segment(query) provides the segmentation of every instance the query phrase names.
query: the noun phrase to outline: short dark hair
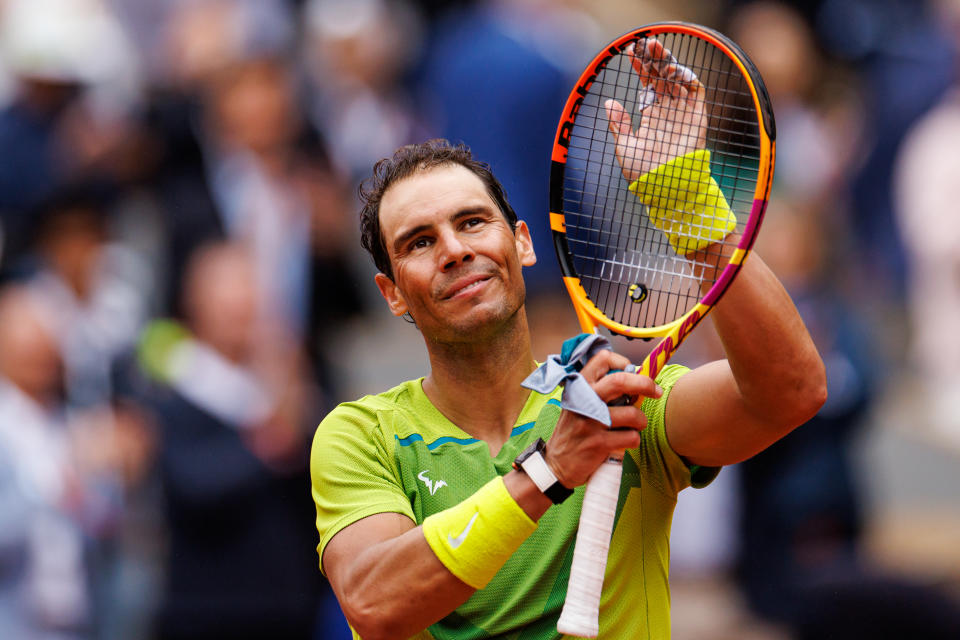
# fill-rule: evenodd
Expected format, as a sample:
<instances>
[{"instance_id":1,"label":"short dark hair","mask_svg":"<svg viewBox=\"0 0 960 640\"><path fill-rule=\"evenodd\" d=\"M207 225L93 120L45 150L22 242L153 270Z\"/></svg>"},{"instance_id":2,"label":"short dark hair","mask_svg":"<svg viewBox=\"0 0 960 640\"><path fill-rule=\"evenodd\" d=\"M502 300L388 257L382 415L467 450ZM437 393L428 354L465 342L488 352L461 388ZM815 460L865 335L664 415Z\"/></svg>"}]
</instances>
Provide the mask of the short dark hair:
<instances>
[{"instance_id":1,"label":"short dark hair","mask_svg":"<svg viewBox=\"0 0 960 640\"><path fill-rule=\"evenodd\" d=\"M380 205L384 194L395 183L414 174L445 165L460 165L474 173L484 184L489 195L496 203L512 229L516 228L517 216L507 199L504 189L487 164L474 159L469 148L462 143L454 145L443 139L433 139L423 143L407 145L397 149L391 157L382 159L374 165L372 176L359 186L359 195L363 205L360 216L361 234L361 244L371 255L377 268L392 280L393 274L389 256L384 243L379 216Z\"/></svg>"}]
</instances>

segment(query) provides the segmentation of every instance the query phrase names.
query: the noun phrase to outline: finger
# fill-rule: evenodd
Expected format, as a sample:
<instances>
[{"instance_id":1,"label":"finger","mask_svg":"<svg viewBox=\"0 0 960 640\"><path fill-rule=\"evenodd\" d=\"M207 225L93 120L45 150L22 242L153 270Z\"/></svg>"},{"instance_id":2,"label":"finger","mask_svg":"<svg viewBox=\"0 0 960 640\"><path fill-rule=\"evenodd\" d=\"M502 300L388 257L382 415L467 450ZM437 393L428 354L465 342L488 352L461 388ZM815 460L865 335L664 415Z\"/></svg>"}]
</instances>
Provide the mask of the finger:
<instances>
[{"instance_id":1,"label":"finger","mask_svg":"<svg viewBox=\"0 0 960 640\"><path fill-rule=\"evenodd\" d=\"M668 84L666 80L658 76L653 81L651 85L655 91L656 95L664 97L670 95L668 88Z\"/></svg>"},{"instance_id":2,"label":"finger","mask_svg":"<svg viewBox=\"0 0 960 640\"><path fill-rule=\"evenodd\" d=\"M608 126L617 143L620 136L629 135L632 133L632 125L631 118L622 105L617 101L609 98L605 103L605 107L608 120Z\"/></svg>"},{"instance_id":3,"label":"finger","mask_svg":"<svg viewBox=\"0 0 960 640\"><path fill-rule=\"evenodd\" d=\"M581 375L592 384L592 385L605 377L612 370L621 370L625 369L631 365L630 360L621 355L609 350L601 350L590 358L586 365L581 369Z\"/></svg>"},{"instance_id":4,"label":"finger","mask_svg":"<svg viewBox=\"0 0 960 640\"><path fill-rule=\"evenodd\" d=\"M662 389L649 377L623 371L607 374L593 385L594 390L600 398L609 403L624 396L641 399L646 398L659 398L662 394Z\"/></svg>"},{"instance_id":5,"label":"finger","mask_svg":"<svg viewBox=\"0 0 960 640\"><path fill-rule=\"evenodd\" d=\"M658 76L664 76L663 70L671 60L675 61L669 51L664 47L660 41L655 38L647 38L640 53L640 57L645 69L649 69L649 73L653 73Z\"/></svg>"},{"instance_id":6,"label":"finger","mask_svg":"<svg viewBox=\"0 0 960 640\"><path fill-rule=\"evenodd\" d=\"M665 76L670 80L684 84L688 84L695 80L696 76L691 69L675 62L667 65Z\"/></svg>"},{"instance_id":7,"label":"finger","mask_svg":"<svg viewBox=\"0 0 960 640\"><path fill-rule=\"evenodd\" d=\"M641 57L641 64L644 68L649 69L648 73L668 81L673 85L681 85L689 91L697 91L703 88L696 75L690 68L680 64L674 55L656 39L647 39ZM678 95L671 86L670 93L674 96Z\"/></svg>"},{"instance_id":8,"label":"finger","mask_svg":"<svg viewBox=\"0 0 960 640\"><path fill-rule=\"evenodd\" d=\"M612 429L604 432L602 439L603 445L609 452L622 452L628 449L636 448L640 443L641 437L639 428L625 428L623 429Z\"/></svg>"},{"instance_id":9,"label":"finger","mask_svg":"<svg viewBox=\"0 0 960 640\"><path fill-rule=\"evenodd\" d=\"M675 64L667 68L667 77L678 89L681 88L685 90L682 96L678 93L678 97L686 97L686 93L698 91L702 89L702 85L694 72L689 68L683 65Z\"/></svg>"},{"instance_id":10,"label":"finger","mask_svg":"<svg viewBox=\"0 0 960 640\"><path fill-rule=\"evenodd\" d=\"M679 66L679 62L673 55L662 43L655 39L648 39L643 55L648 60L652 68L655 69L658 75L665 78L669 76L669 70L671 66Z\"/></svg>"},{"instance_id":11,"label":"finger","mask_svg":"<svg viewBox=\"0 0 960 640\"><path fill-rule=\"evenodd\" d=\"M677 81L676 65L669 65L665 70L664 80L663 78L664 91L666 94L674 98L679 97L679 91L683 89L683 85Z\"/></svg>"},{"instance_id":12,"label":"finger","mask_svg":"<svg viewBox=\"0 0 960 640\"><path fill-rule=\"evenodd\" d=\"M629 44L624 53L629 57L631 64L638 75L642 86L646 86L650 80L649 73L645 70L643 62L636 52L636 44L640 43L643 48L643 40Z\"/></svg>"},{"instance_id":13,"label":"finger","mask_svg":"<svg viewBox=\"0 0 960 640\"><path fill-rule=\"evenodd\" d=\"M645 85L649 85L660 79L660 74L658 69L651 58L643 55L640 59L640 74L641 80Z\"/></svg>"},{"instance_id":14,"label":"finger","mask_svg":"<svg viewBox=\"0 0 960 640\"><path fill-rule=\"evenodd\" d=\"M635 431L641 431L647 427L648 423L646 415L638 406L632 405L621 407L609 407L612 429L631 429Z\"/></svg>"},{"instance_id":15,"label":"finger","mask_svg":"<svg viewBox=\"0 0 960 640\"><path fill-rule=\"evenodd\" d=\"M635 43L639 46L639 53L635 46L631 53L631 63L634 69L639 76L642 86L646 87L661 77L661 75L653 57L650 53L652 46L654 51L660 51L655 47L662 46L655 38L646 38Z\"/></svg>"}]
</instances>

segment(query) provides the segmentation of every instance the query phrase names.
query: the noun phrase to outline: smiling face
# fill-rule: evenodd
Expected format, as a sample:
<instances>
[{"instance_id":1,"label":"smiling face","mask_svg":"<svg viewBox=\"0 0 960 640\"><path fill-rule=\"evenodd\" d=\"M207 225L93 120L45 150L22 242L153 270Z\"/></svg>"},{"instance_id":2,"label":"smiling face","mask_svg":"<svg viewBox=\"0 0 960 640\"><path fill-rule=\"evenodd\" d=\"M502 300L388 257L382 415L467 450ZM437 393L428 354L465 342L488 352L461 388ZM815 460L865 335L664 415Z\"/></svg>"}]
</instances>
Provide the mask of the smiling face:
<instances>
[{"instance_id":1,"label":"smiling face","mask_svg":"<svg viewBox=\"0 0 960 640\"><path fill-rule=\"evenodd\" d=\"M428 341L452 344L482 339L514 317L523 305L525 293L521 266L532 266L536 260L526 224L520 221L514 232L481 181L471 170L459 165L442 165L410 176L392 185L383 196L380 206L381 232L393 271L393 280L382 273L376 276L377 285L395 316L409 312Z\"/></svg>"}]
</instances>

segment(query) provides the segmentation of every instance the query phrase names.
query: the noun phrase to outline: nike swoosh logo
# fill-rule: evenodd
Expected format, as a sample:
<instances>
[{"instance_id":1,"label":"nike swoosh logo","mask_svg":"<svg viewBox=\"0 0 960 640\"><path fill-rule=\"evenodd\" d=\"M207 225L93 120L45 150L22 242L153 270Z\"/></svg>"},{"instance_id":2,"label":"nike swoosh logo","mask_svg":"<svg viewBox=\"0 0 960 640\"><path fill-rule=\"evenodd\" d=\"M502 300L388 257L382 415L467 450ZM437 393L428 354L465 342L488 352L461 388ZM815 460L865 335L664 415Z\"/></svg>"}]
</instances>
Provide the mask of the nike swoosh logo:
<instances>
[{"instance_id":1,"label":"nike swoosh logo","mask_svg":"<svg viewBox=\"0 0 960 640\"><path fill-rule=\"evenodd\" d=\"M459 547L464 542L479 514L480 513L476 511L462 532L456 537L451 537L448 533L448 541L451 547L455 549Z\"/></svg>"}]
</instances>

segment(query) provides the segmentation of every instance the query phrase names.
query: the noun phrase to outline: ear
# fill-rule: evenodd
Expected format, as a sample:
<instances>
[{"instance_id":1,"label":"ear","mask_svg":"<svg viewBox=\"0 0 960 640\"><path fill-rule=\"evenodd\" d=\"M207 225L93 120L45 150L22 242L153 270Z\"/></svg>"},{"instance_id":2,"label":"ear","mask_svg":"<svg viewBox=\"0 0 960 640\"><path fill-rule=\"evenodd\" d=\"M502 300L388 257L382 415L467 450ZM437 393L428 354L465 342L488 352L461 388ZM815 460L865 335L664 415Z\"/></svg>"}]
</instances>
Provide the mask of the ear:
<instances>
[{"instance_id":1,"label":"ear","mask_svg":"<svg viewBox=\"0 0 960 640\"><path fill-rule=\"evenodd\" d=\"M407 306L401 293L392 279L382 273L375 274L375 281L391 312L396 316L402 316L407 310Z\"/></svg>"},{"instance_id":2,"label":"ear","mask_svg":"<svg viewBox=\"0 0 960 640\"><path fill-rule=\"evenodd\" d=\"M530 233L528 226L524 221L519 220L514 231L516 246L520 261L522 265L527 267L532 266L536 263L536 258Z\"/></svg>"}]
</instances>

